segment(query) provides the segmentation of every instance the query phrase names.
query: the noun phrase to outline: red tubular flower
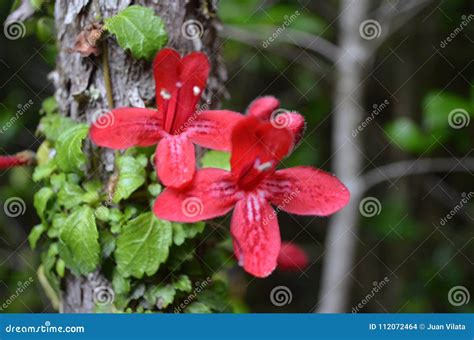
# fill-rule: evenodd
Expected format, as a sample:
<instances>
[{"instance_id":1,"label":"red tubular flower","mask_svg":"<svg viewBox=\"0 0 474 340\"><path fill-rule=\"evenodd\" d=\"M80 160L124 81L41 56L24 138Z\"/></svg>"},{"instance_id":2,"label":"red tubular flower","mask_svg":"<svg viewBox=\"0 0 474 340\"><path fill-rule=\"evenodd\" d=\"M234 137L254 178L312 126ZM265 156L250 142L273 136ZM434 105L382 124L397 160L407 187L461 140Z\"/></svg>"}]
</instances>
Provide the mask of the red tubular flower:
<instances>
[{"instance_id":1,"label":"red tubular flower","mask_svg":"<svg viewBox=\"0 0 474 340\"><path fill-rule=\"evenodd\" d=\"M270 121L275 128L288 128L294 135L294 145L297 145L301 141L305 128L305 119L301 114L285 110L280 108L280 103L278 99L272 96L265 96L256 99L250 104L247 111L247 115L257 117L265 121Z\"/></svg>"},{"instance_id":2,"label":"red tubular flower","mask_svg":"<svg viewBox=\"0 0 474 340\"><path fill-rule=\"evenodd\" d=\"M291 272L304 270L308 266L309 262L308 257L306 253L302 248L295 244L291 242L282 242L280 251L277 260L278 269L283 271L287 271Z\"/></svg>"},{"instance_id":3,"label":"red tubular flower","mask_svg":"<svg viewBox=\"0 0 474 340\"><path fill-rule=\"evenodd\" d=\"M327 216L344 207L349 202L349 193L346 187L334 176L323 171L309 167L297 167L281 170L275 170L280 160L287 155L294 143L293 134L287 129L277 129L270 123L249 115L240 121L233 129L232 138L231 172L210 167L198 171L191 185L182 190L167 188L158 196L154 206L154 212L160 218L178 222L195 222L224 215L234 208L231 226L235 255L246 271L257 277L266 277L276 268L281 243L276 212L271 205L276 205L278 209L297 214Z\"/></svg>"},{"instance_id":4,"label":"red tubular flower","mask_svg":"<svg viewBox=\"0 0 474 340\"><path fill-rule=\"evenodd\" d=\"M192 181L195 171L195 152L193 143L212 149L223 150L230 150L230 133L231 129L242 115L235 112L224 110L216 110L199 112L196 108L206 84L210 67L207 56L199 52L195 52L181 58L178 52L172 49L164 49L157 54L153 64L154 76L156 84L156 98L158 110L125 107L113 110L105 116L99 118L92 126L90 132L91 138L97 145L114 149L124 149L134 146L149 146L158 144L155 156L155 163L158 175L164 186L181 187Z\"/></svg>"},{"instance_id":5,"label":"red tubular flower","mask_svg":"<svg viewBox=\"0 0 474 340\"><path fill-rule=\"evenodd\" d=\"M30 165L33 161L35 156L33 152L29 151L24 151L14 155L0 156L0 169L7 169L12 168L17 166Z\"/></svg>"}]
</instances>

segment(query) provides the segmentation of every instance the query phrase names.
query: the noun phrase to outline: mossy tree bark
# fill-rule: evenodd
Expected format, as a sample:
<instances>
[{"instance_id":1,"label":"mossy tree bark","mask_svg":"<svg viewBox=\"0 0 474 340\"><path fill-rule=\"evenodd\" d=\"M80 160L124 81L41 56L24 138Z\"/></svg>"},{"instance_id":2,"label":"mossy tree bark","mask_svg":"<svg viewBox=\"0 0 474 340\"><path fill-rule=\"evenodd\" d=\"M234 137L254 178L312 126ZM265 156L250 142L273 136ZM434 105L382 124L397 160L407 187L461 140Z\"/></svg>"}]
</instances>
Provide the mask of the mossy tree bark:
<instances>
[{"instance_id":1,"label":"mossy tree bark","mask_svg":"<svg viewBox=\"0 0 474 340\"><path fill-rule=\"evenodd\" d=\"M219 23L216 15L217 9L217 0L118 0L114 1L104 0L57 0L55 6L55 18L59 51L56 70L51 74L56 87L56 98L62 115L70 117L77 121L91 123L97 112L109 108L107 88L104 78L104 71L108 65L112 87L111 93L114 107L129 106L140 106L154 103L154 84L150 62L135 60L131 55L120 48L114 38L106 37L104 41L108 62L104 63L103 56L82 58L80 54L72 51L77 36L87 25L111 16L130 5L141 5L152 9L165 21L168 35L168 46L175 48L184 54L194 50L200 50L206 52L212 64L212 69L204 99L209 102L209 107L216 107L219 103L218 99L224 88L223 84L226 74L219 56L219 42L217 38ZM86 277L77 277L68 273L63 283L61 311L69 313L82 313L93 312L94 308L93 294L96 287L111 286L99 268L96 272L90 274ZM114 159L112 151L97 150L88 142L87 152L90 160L97 154L101 157L99 164L89 164L88 176L100 176L105 182L114 170ZM183 24L190 20L195 20L199 23L197 29L202 28L202 34L193 35L191 40L188 35L183 35Z\"/></svg>"}]
</instances>

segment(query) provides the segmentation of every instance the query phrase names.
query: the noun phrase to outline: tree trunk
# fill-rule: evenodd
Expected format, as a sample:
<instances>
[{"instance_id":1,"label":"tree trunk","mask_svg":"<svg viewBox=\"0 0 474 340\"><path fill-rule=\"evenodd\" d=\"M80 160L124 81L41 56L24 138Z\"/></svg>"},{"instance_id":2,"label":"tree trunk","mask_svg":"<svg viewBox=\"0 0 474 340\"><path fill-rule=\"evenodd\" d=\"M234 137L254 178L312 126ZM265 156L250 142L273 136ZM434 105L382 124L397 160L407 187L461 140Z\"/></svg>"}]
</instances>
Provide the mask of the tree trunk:
<instances>
[{"instance_id":1,"label":"tree trunk","mask_svg":"<svg viewBox=\"0 0 474 340\"><path fill-rule=\"evenodd\" d=\"M56 87L56 98L62 115L70 117L78 121L91 123L97 113L109 109L104 73L109 65L113 102L113 107L128 106L141 106L153 103L154 93L154 83L151 70L151 63L134 59L119 47L114 38L110 37L105 39L103 52L108 54L108 62L104 62L103 56L83 58L77 53L71 51L78 35L86 25L93 23L98 18L107 18L130 5L135 4L152 8L165 21L168 35L168 45L184 53L194 50L201 50L207 53L211 61L212 69L204 97L211 108L218 106L219 93L223 91L223 84L226 74L219 57L217 34L219 23L216 16L216 0L115 0L57 0L55 6L55 17L59 50L56 71L51 74ZM110 283L99 270L85 277L77 277L69 273L64 280L61 311L67 313L94 312L94 291L99 287L110 287ZM91 158L93 152L101 152L101 164L96 167L89 165L89 175L98 173L105 181L114 170L114 160L112 152L104 150L97 151L89 144L88 153ZM200 29L202 24L202 35L191 38L182 34L183 24L189 20L197 20L200 24L194 28Z\"/></svg>"},{"instance_id":2,"label":"tree trunk","mask_svg":"<svg viewBox=\"0 0 474 340\"><path fill-rule=\"evenodd\" d=\"M364 67L368 64L369 51L359 32L359 27L363 21L367 19L369 0L342 0L339 30L340 40L339 56L336 63L337 81L334 101L333 154L333 170L341 181L347 185L351 193L350 203L340 212L333 216L330 222L326 244L327 249L324 259L322 279L322 286L319 299L318 312L325 313L337 313L344 312L349 299L350 275L352 269L357 235L358 209L360 198L359 178L362 165L362 148L359 135L354 139L351 134L364 118L363 104L364 88Z\"/></svg>"}]
</instances>

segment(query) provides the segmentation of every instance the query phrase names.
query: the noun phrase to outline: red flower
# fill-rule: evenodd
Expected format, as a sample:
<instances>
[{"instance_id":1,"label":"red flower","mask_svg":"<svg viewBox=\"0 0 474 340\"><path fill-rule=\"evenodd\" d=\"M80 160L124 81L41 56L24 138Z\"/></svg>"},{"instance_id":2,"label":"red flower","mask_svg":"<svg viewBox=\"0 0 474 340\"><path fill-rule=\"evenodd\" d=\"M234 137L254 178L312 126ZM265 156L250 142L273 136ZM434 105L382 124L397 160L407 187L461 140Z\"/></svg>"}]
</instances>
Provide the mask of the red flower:
<instances>
[{"instance_id":1,"label":"red flower","mask_svg":"<svg viewBox=\"0 0 474 340\"><path fill-rule=\"evenodd\" d=\"M280 251L277 259L278 269L284 271L295 271L304 270L308 265L309 261L308 257L303 249L297 245L291 242L282 242Z\"/></svg>"},{"instance_id":2,"label":"red flower","mask_svg":"<svg viewBox=\"0 0 474 340\"><path fill-rule=\"evenodd\" d=\"M198 171L191 185L184 190L167 188L160 194L155 202L154 211L159 218L180 222L194 222L224 215L234 208L231 224L231 232L233 239L235 255L246 271L258 277L266 277L276 268L281 243L276 213L271 204L278 207L277 211L282 210L295 214L324 216L332 214L346 205L349 199L349 193L346 187L334 176L323 171L309 167L298 167L274 171L280 160L287 155L294 143L293 134L287 129L278 129L268 122L251 116L243 119L233 128L232 137L231 171L209 168Z\"/></svg>"},{"instance_id":3,"label":"red flower","mask_svg":"<svg viewBox=\"0 0 474 340\"><path fill-rule=\"evenodd\" d=\"M18 166L29 165L34 161L35 154L33 152L29 151L23 151L14 155L0 156L0 169L7 169Z\"/></svg>"},{"instance_id":4,"label":"red flower","mask_svg":"<svg viewBox=\"0 0 474 340\"><path fill-rule=\"evenodd\" d=\"M303 135L305 127L305 121L303 116L298 113L285 110L280 108L280 103L278 99L272 96L265 96L256 99L250 104L247 110L247 115L257 117L265 121L270 121L275 128L288 128L294 135L294 144L297 145L300 141Z\"/></svg>"},{"instance_id":5,"label":"red flower","mask_svg":"<svg viewBox=\"0 0 474 340\"><path fill-rule=\"evenodd\" d=\"M230 150L230 132L232 127L241 116L237 113L231 111L221 110L198 112L196 108L206 84L210 66L206 55L199 52L189 54L183 58L174 49L164 49L157 54L153 65L156 88L157 111L151 109L126 107L113 110L105 116L99 118L92 126L90 131L91 139L98 145L115 149L124 149L134 146L149 146L158 144L155 156L155 163L158 176L165 186L180 187L190 182L195 174L195 152L193 143L212 149L223 150Z\"/></svg>"}]
</instances>

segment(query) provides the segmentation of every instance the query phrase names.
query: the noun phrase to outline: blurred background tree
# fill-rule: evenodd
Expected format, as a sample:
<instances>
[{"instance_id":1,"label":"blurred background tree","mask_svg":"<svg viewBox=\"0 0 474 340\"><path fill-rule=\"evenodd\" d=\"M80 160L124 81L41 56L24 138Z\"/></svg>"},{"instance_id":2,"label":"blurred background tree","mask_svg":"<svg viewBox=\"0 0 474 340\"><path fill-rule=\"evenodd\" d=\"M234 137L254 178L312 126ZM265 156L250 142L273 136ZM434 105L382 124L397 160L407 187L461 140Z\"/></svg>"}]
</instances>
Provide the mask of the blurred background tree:
<instances>
[{"instance_id":1,"label":"blurred background tree","mask_svg":"<svg viewBox=\"0 0 474 340\"><path fill-rule=\"evenodd\" d=\"M460 285L474 295L473 204L469 194L474 191L473 136L474 89L473 84L474 4L469 0L437 1L279 1L229 0L220 2L220 11L223 55L228 73L226 88L229 95L223 106L241 112L258 96L272 94L280 99L283 107L303 113L308 123L305 138L292 156L283 162L287 167L296 164L313 165L339 174L353 192L352 206L332 219L279 215L282 238L300 244L312 258L309 267L293 273L277 272L265 280L248 277L238 268L231 272L234 299L239 302L241 311L270 312L350 311L365 299L360 312L474 312L472 299L460 305L449 299L451 289ZM12 126L0 134L0 154L10 154L26 149L36 150L41 141L34 137L42 101L54 92L48 73L54 68L55 52L51 14L44 5L26 24L25 35L12 41L5 32L0 37L0 126ZM38 255L29 248L26 238L32 226L38 223L32 200L36 188L29 168L20 168L0 173L0 204L12 197L23 198L26 208L21 216L12 218L0 211L0 302L6 301L31 276L34 283L8 305L7 312L40 312L53 310L37 279ZM292 295L291 303L276 307L270 298L271 292L277 286L287 286ZM2 23L18 1L3 1L0 5ZM389 282L367 301L367 296L385 277ZM358 69L354 85L345 77ZM359 202L372 202L375 212L365 205ZM453 211L453 217L443 223L443 218ZM347 92L341 101L341 90ZM382 167L395 162L395 167Z\"/></svg>"}]
</instances>

